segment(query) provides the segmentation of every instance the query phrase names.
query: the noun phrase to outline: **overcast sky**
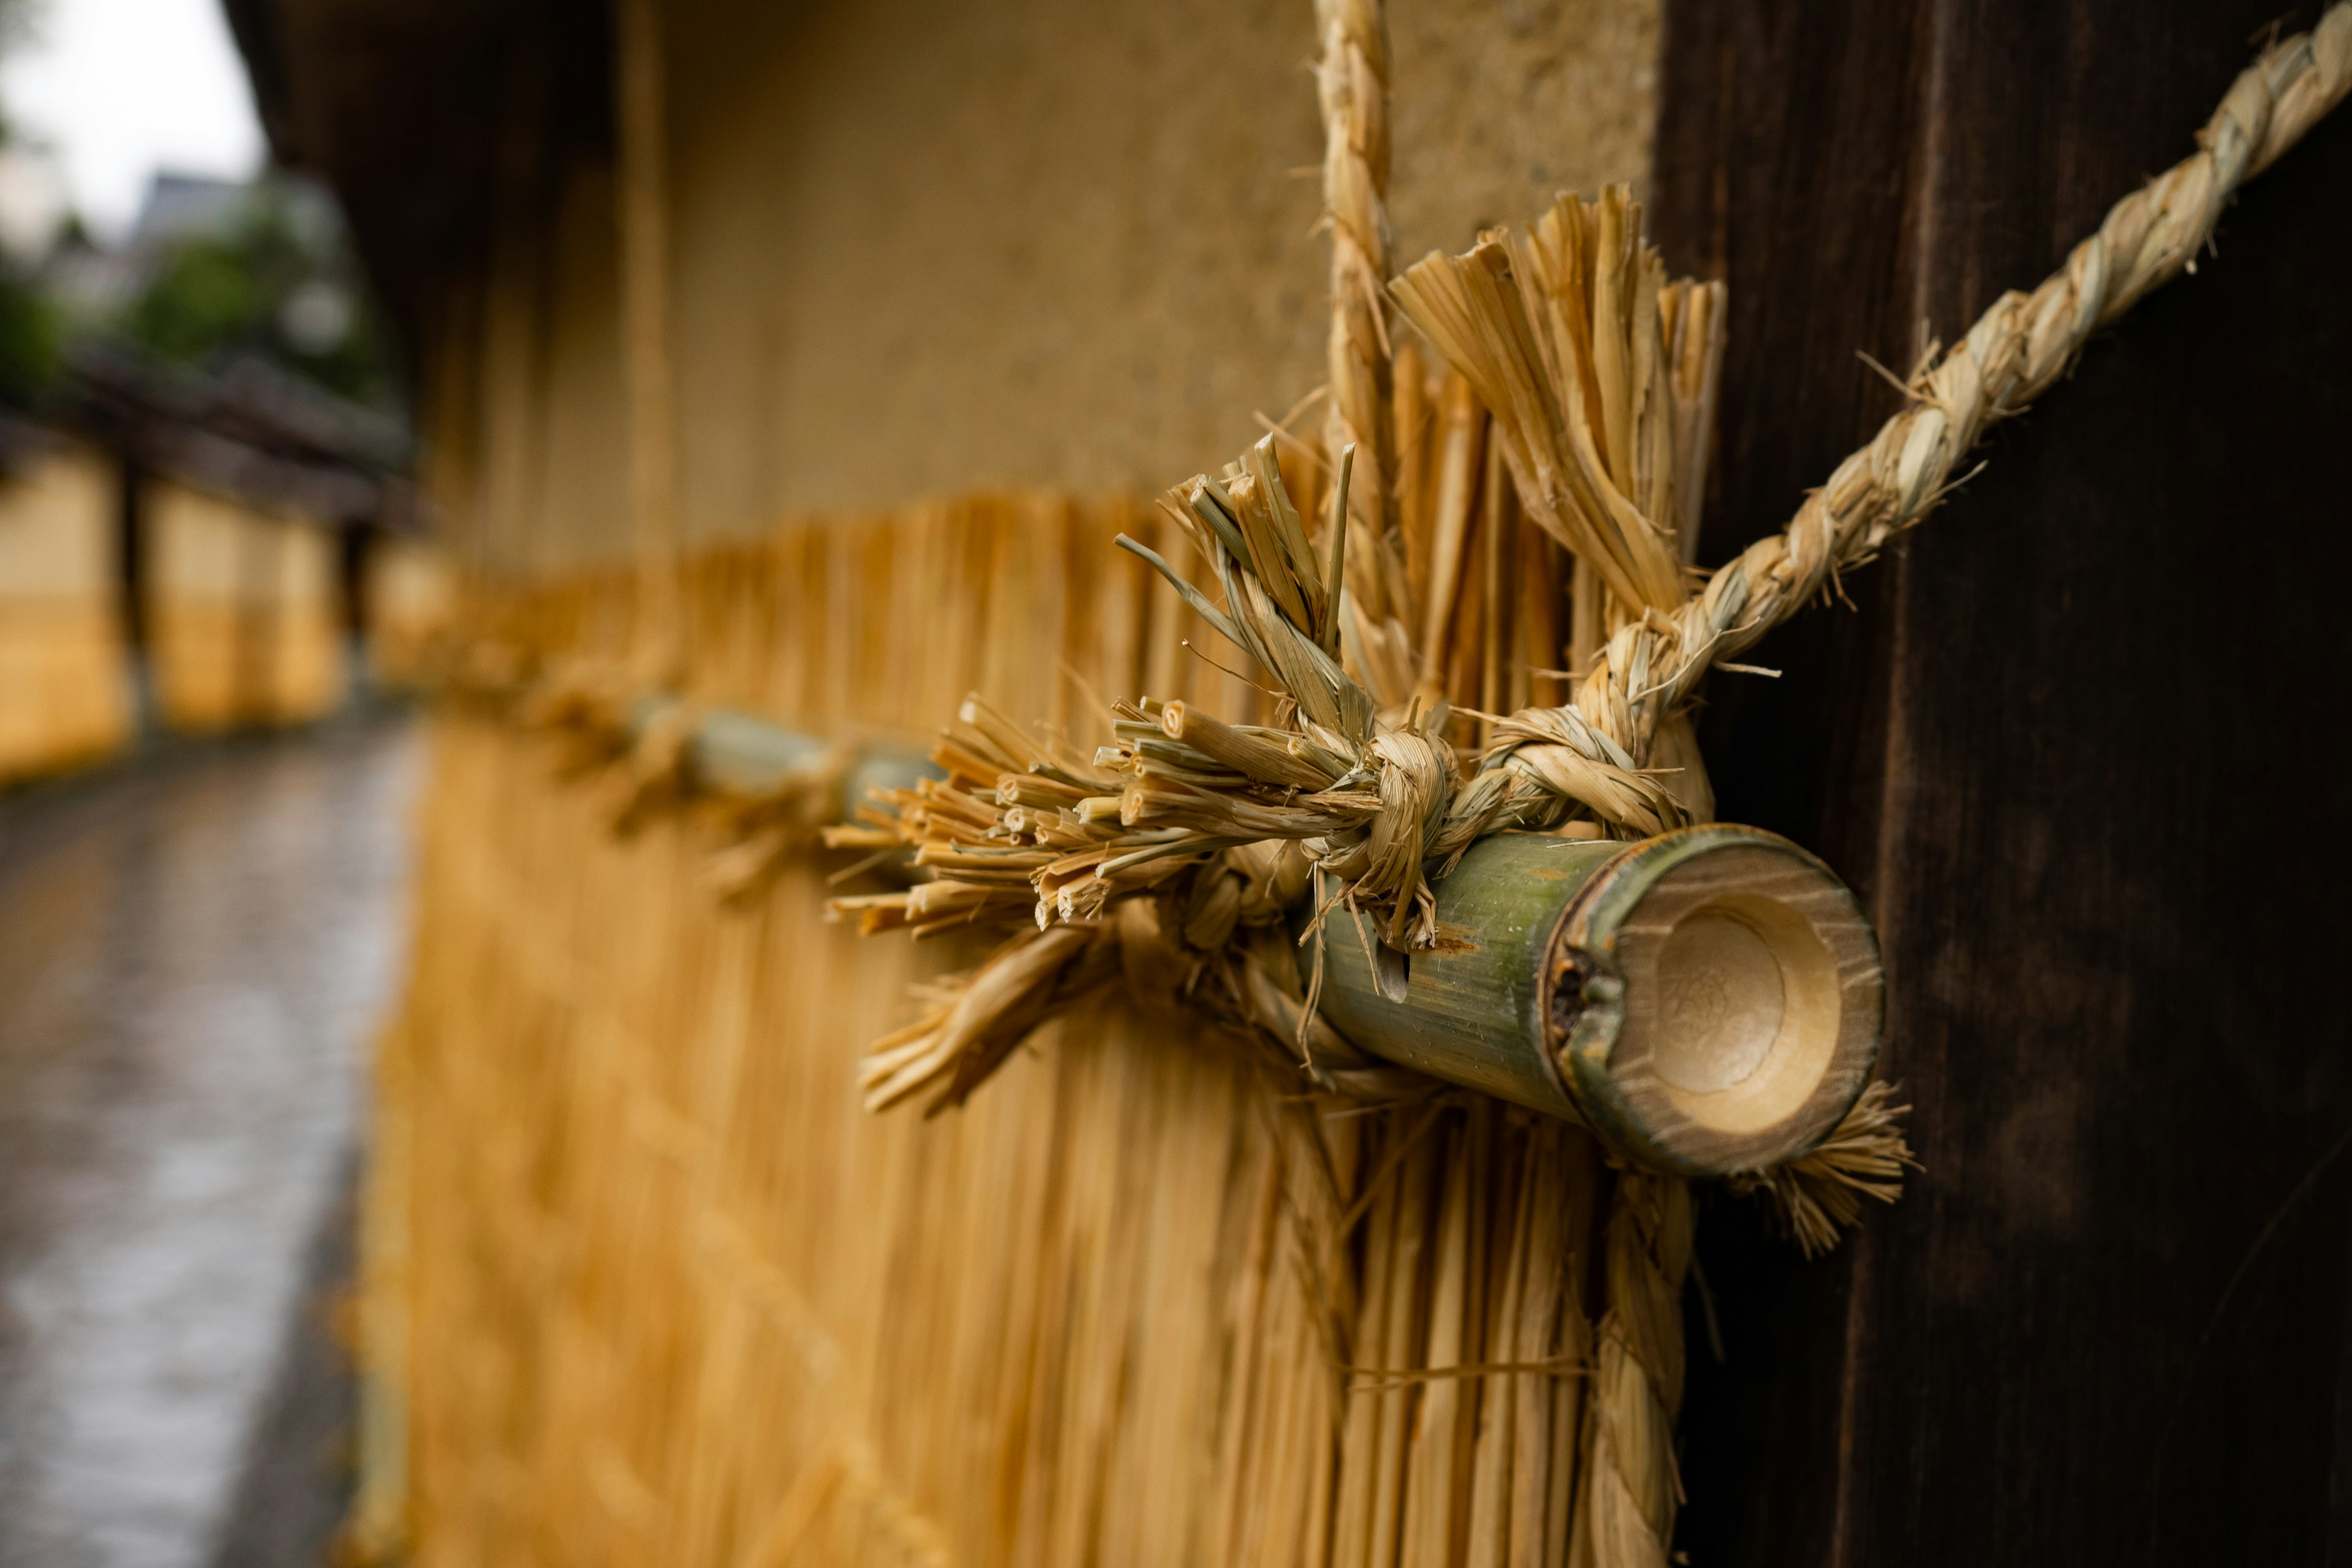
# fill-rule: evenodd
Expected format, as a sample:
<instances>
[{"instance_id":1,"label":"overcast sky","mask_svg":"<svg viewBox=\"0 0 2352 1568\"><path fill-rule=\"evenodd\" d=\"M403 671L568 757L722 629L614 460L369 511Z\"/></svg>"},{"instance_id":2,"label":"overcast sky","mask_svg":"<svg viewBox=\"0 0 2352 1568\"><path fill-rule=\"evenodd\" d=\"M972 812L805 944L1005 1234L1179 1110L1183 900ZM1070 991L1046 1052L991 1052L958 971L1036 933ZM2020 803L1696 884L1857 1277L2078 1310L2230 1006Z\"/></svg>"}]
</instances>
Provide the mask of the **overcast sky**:
<instances>
[{"instance_id":1,"label":"overcast sky","mask_svg":"<svg viewBox=\"0 0 2352 1568\"><path fill-rule=\"evenodd\" d=\"M92 227L111 238L129 226L157 169L237 177L254 173L263 158L263 145L243 68L216 0L37 0L33 38L0 65L0 104L22 132L56 145L70 199Z\"/></svg>"}]
</instances>

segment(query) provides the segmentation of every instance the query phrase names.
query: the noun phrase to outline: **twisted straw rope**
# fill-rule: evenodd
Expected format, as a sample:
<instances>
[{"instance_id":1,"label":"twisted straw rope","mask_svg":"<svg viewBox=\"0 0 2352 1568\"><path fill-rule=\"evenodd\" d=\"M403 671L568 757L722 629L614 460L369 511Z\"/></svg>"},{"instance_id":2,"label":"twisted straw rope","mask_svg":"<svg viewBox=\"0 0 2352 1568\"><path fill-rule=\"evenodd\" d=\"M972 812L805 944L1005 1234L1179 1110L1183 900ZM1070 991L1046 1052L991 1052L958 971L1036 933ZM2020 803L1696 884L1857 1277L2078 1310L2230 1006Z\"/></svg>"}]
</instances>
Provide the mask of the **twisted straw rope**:
<instances>
[{"instance_id":1,"label":"twisted straw rope","mask_svg":"<svg viewBox=\"0 0 2352 1568\"><path fill-rule=\"evenodd\" d=\"M1384 8L1380 0L1316 0L1321 47L1315 76L1326 133L1324 199L1332 237L1330 262L1331 318L1327 363L1330 395L1326 416L1326 445L1335 473L1340 452L1352 444L1381 481L1352 487L1350 512L1362 528L1349 574L1359 602L1375 621L1402 610L1387 603L1381 546L1388 535L1395 456L1391 443L1390 347L1382 319L1382 289L1390 274L1391 237L1385 201L1390 148L1387 117L1389 56Z\"/></svg>"},{"instance_id":2,"label":"twisted straw rope","mask_svg":"<svg viewBox=\"0 0 2352 1568\"><path fill-rule=\"evenodd\" d=\"M1673 1429L1685 1371L1679 1302L1695 1237L1688 1184L1678 1178L1629 1172L1621 1174L1612 1197L1605 1240L1607 1305L1598 1331L1591 1437L1584 1458L1576 1528L1581 1539L1571 1561L1599 1568L1664 1568L1681 1491L1673 1446Z\"/></svg>"}]
</instances>

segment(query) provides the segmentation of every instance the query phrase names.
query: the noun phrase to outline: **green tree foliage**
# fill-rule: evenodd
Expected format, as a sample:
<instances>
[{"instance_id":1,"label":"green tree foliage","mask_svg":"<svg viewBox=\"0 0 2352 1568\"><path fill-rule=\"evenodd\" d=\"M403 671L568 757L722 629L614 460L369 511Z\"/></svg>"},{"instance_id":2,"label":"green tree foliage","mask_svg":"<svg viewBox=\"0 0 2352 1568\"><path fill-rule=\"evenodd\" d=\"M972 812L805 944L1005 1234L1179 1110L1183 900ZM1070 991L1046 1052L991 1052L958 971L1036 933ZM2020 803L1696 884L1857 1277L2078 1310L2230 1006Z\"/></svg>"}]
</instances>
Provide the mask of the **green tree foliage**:
<instances>
[{"instance_id":1,"label":"green tree foliage","mask_svg":"<svg viewBox=\"0 0 2352 1568\"><path fill-rule=\"evenodd\" d=\"M43 291L11 265L0 264L0 405L23 410L37 405L57 373L62 333L60 313Z\"/></svg>"},{"instance_id":2,"label":"green tree foliage","mask_svg":"<svg viewBox=\"0 0 2352 1568\"><path fill-rule=\"evenodd\" d=\"M246 208L215 234L182 242L130 302L118 327L122 334L163 359L213 370L247 354L270 358L351 401L389 410L397 405L386 336L338 229L299 209L293 196L272 181L258 183Z\"/></svg>"}]
</instances>

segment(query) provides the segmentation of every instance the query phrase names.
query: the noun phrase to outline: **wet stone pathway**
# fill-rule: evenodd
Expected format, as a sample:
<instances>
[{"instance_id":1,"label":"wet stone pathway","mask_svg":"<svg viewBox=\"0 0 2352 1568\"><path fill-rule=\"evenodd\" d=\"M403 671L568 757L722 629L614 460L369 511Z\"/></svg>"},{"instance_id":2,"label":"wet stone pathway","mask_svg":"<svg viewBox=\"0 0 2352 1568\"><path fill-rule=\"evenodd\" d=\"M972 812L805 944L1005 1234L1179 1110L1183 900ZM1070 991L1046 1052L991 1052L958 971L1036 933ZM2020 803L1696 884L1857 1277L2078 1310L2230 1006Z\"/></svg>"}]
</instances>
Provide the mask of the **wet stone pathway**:
<instances>
[{"instance_id":1,"label":"wet stone pathway","mask_svg":"<svg viewBox=\"0 0 2352 1568\"><path fill-rule=\"evenodd\" d=\"M418 739L402 720L346 720L307 734L188 748L101 776L0 800L0 1568L151 1568L325 1560L321 1545L348 1473L348 1390L330 1352L326 1308L349 1264L349 1205L369 1040L395 983L404 931L407 805L420 761Z\"/></svg>"}]
</instances>

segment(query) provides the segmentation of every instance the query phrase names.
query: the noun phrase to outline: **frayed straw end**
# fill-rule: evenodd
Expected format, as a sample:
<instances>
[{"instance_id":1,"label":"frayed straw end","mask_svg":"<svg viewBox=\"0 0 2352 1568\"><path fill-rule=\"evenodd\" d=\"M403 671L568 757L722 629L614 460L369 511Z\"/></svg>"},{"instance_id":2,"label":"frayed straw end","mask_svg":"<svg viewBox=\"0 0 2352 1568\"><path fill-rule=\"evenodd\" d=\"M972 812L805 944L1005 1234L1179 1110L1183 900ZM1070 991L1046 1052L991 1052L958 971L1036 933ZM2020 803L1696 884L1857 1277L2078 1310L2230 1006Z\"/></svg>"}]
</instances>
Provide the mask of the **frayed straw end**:
<instances>
[{"instance_id":1,"label":"frayed straw end","mask_svg":"<svg viewBox=\"0 0 2352 1568\"><path fill-rule=\"evenodd\" d=\"M867 1110L881 1111L925 1089L939 1088L927 1116L958 1106L1004 1061L1038 1024L1108 986L1112 976L1083 962L1116 952L1095 927L1057 926L1040 933L1023 933L1006 942L973 970L926 988L929 1004L920 1020L877 1042L859 1067L859 1085Z\"/></svg>"},{"instance_id":2,"label":"frayed straw end","mask_svg":"<svg viewBox=\"0 0 2352 1568\"><path fill-rule=\"evenodd\" d=\"M1894 1087L1882 1080L1871 1083L1831 1135L1806 1154L1775 1170L1731 1177L1729 1187L1742 1195L1759 1195L1771 1205L1783 1229L1810 1259L1834 1248L1843 1230L1858 1224L1864 1197L1889 1204L1900 1197L1904 1168L1921 1169L1903 1135L1901 1121L1912 1108L1890 1103Z\"/></svg>"}]
</instances>

